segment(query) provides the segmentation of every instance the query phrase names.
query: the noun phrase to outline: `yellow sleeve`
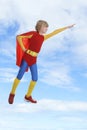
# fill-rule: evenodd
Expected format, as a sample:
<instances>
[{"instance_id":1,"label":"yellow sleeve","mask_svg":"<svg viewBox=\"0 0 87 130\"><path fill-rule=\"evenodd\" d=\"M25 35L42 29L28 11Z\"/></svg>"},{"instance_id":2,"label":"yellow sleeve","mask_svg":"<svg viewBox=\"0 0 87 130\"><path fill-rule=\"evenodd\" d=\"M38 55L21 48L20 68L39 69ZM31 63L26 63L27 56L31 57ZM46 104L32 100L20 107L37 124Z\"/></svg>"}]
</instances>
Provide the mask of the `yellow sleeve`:
<instances>
[{"instance_id":1,"label":"yellow sleeve","mask_svg":"<svg viewBox=\"0 0 87 130\"><path fill-rule=\"evenodd\" d=\"M21 35L17 36L17 38L19 43L23 51L25 50L25 48L22 41L23 38L31 38L33 35L34 34L27 36L19 36Z\"/></svg>"},{"instance_id":2,"label":"yellow sleeve","mask_svg":"<svg viewBox=\"0 0 87 130\"><path fill-rule=\"evenodd\" d=\"M20 35L17 37L26 38L30 38L34 35L32 34L28 36L20 36Z\"/></svg>"},{"instance_id":3,"label":"yellow sleeve","mask_svg":"<svg viewBox=\"0 0 87 130\"><path fill-rule=\"evenodd\" d=\"M46 35L44 35L44 40L48 40L47 39L52 37L53 36L69 28L65 27L63 28L61 28L54 31Z\"/></svg>"}]
</instances>

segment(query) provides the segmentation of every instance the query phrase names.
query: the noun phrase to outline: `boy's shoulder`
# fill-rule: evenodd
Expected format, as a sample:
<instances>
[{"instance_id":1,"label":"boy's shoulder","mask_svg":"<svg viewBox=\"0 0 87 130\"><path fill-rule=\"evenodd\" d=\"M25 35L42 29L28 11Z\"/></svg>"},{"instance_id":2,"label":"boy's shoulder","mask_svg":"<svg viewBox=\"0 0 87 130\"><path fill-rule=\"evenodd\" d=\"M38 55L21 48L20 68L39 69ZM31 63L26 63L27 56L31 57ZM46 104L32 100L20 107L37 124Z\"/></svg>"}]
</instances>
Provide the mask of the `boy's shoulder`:
<instances>
[{"instance_id":1,"label":"boy's shoulder","mask_svg":"<svg viewBox=\"0 0 87 130\"><path fill-rule=\"evenodd\" d=\"M26 32L18 35L22 36L26 36L31 35L36 33L36 31L30 31L28 32Z\"/></svg>"}]
</instances>

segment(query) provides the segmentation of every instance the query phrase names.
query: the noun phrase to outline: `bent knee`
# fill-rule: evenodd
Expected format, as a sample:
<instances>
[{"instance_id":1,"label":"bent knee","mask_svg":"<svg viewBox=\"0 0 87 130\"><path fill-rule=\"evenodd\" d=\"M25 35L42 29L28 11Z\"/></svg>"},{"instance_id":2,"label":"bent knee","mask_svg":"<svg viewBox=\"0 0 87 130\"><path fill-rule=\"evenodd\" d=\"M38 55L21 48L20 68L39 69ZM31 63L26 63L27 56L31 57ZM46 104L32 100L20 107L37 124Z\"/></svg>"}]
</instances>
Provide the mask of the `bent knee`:
<instances>
[{"instance_id":1,"label":"bent knee","mask_svg":"<svg viewBox=\"0 0 87 130\"><path fill-rule=\"evenodd\" d=\"M31 79L36 82L39 80L37 79Z\"/></svg>"},{"instance_id":2,"label":"bent knee","mask_svg":"<svg viewBox=\"0 0 87 130\"><path fill-rule=\"evenodd\" d=\"M19 76L15 77L19 80L21 80L23 78Z\"/></svg>"},{"instance_id":3,"label":"bent knee","mask_svg":"<svg viewBox=\"0 0 87 130\"><path fill-rule=\"evenodd\" d=\"M39 77L35 77L31 79L34 81L37 82L38 78Z\"/></svg>"}]
</instances>

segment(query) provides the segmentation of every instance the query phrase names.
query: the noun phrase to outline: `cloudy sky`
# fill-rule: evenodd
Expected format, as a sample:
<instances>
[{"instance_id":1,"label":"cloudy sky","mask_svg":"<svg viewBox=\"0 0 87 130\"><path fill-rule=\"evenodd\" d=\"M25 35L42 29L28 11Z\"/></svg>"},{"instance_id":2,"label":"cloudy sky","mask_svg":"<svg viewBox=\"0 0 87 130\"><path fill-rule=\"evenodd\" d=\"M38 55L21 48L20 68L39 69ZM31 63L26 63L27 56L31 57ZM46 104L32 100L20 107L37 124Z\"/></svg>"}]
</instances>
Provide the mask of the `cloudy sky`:
<instances>
[{"instance_id":1,"label":"cloudy sky","mask_svg":"<svg viewBox=\"0 0 87 130\"><path fill-rule=\"evenodd\" d=\"M38 1L32 0L33 1L27 0L0 0L0 105L0 129L3 130L87 130L87 86L87 35L86 37L87 29L87 1L85 0L36 0ZM30 72L26 73L23 78L17 90L14 105L9 105L7 101L9 93L11 89L13 81L17 74L19 69L16 65L15 50L16 44L15 39L16 35L25 32L33 30L37 20L43 19L49 22L49 28L48 33L58 28L66 26L74 23L77 25L73 28L65 31L44 42L43 46L38 58L38 63L39 79L36 87L33 93L33 97L37 99L39 103L35 104L29 104L24 101L24 97L30 80L31 80Z\"/></svg>"}]
</instances>

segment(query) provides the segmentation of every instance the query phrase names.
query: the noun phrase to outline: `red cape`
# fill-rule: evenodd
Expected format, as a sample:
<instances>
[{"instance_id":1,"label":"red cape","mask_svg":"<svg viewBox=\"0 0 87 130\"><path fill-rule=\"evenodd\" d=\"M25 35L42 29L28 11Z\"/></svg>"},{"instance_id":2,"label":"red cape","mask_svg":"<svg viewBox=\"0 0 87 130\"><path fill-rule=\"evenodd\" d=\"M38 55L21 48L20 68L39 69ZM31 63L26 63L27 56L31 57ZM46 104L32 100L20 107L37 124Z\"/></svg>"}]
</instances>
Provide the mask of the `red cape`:
<instances>
[{"instance_id":1,"label":"red cape","mask_svg":"<svg viewBox=\"0 0 87 130\"><path fill-rule=\"evenodd\" d=\"M16 65L20 67L24 53L20 45L19 44L18 40L16 38ZM30 41L29 43L29 38L23 38L22 40L23 42L23 44L27 50L29 47ZM34 34L35 31L31 31L33 32L29 32L19 35L20 36L28 36Z\"/></svg>"}]
</instances>

